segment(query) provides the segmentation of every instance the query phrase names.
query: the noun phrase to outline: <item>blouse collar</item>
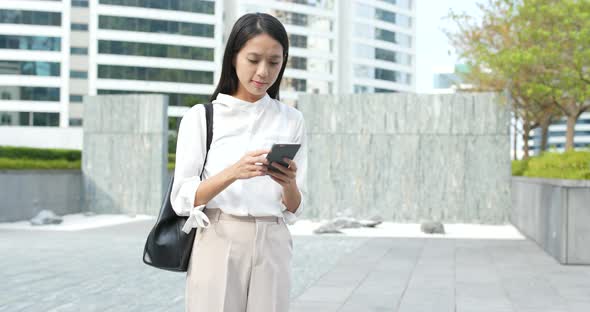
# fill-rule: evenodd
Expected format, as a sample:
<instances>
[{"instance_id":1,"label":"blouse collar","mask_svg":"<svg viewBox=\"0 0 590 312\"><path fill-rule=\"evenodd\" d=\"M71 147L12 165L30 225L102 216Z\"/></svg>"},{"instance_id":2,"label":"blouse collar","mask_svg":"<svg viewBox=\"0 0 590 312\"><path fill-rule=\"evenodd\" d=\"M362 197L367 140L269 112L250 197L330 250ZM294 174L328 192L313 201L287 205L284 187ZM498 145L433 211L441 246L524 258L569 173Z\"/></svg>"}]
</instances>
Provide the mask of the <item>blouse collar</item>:
<instances>
[{"instance_id":1,"label":"blouse collar","mask_svg":"<svg viewBox=\"0 0 590 312\"><path fill-rule=\"evenodd\" d=\"M224 104L228 106L250 111L258 111L262 110L267 103L272 100L271 99L267 92L262 98L255 102L249 102L224 93L219 93L216 98L213 102L214 103Z\"/></svg>"}]
</instances>

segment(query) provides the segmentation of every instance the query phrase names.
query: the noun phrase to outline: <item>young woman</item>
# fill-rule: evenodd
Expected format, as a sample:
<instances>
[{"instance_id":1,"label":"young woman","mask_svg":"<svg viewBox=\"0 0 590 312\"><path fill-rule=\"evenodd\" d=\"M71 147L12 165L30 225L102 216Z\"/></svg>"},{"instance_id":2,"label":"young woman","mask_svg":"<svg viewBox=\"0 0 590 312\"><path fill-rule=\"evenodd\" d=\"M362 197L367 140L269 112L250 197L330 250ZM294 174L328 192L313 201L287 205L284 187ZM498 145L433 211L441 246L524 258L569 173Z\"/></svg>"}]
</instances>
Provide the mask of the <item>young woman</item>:
<instances>
[{"instance_id":1,"label":"young woman","mask_svg":"<svg viewBox=\"0 0 590 312\"><path fill-rule=\"evenodd\" d=\"M288 36L282 24L275 18L267 14L256 13L243 15L235 24L228 39L224 55L220 80L211 98L213 105L213 136L206 164L203 168L206 153L206 121L204 105L195 105L183 115L179 128L176 156L175 179L171 195L172 206L178 215L189 216L187 227L197 228L186 281L186 311L211 312L256 312L289 311L290 265L292 254L292 237L286 224L292 224L302 212L307 162L306 133L302 114L297 110L279 102L279 88L288 57ZM298 143L302 146L293 160L286 159L288 167L272 164L279 172L269 171L266 156L273 143ZM199 176L203 169L203 180Z\"/></svg>"}]
</instances>

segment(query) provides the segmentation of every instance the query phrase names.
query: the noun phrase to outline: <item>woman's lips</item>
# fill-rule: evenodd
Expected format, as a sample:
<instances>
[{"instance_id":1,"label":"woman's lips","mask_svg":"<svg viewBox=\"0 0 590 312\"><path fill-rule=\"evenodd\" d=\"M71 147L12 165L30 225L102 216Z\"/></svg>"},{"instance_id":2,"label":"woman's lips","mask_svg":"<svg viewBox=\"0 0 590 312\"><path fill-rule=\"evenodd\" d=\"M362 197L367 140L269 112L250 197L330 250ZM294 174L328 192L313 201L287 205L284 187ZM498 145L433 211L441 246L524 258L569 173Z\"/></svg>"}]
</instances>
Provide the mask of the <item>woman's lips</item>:
<instances>
[{"instance_id":1,"label":"woman's lips","mask_svg":"<svg viewBox=\"0 0 590 312\"><path fill-rule=\"evenodd\" d=\"M260 88L261 87L267 84L265 83L260 82L253 80L252 81L256 87Z\"/></svg>"}]
</instances>

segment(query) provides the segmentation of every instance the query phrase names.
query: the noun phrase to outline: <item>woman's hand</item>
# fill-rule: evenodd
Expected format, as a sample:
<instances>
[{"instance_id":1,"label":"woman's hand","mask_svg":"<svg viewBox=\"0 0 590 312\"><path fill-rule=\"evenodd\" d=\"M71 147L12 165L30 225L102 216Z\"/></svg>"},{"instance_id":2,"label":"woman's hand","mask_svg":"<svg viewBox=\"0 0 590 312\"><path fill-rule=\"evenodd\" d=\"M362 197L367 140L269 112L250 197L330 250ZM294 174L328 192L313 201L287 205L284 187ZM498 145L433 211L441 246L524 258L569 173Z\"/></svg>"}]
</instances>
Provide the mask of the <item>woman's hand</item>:
<instances>
[{"instance_id":1,"label":"woman's hand","mask_svg":"<svg viewBox=\"0 0 590 312\"><path fill-rule=\"evenodd\" d=\"M234 179L249 179L258 176L265 176L268 170L266 166L268 165L268 161L265 157L261 155L270 153L270 149L263 149L246 153L240 160L229 168ZM258 162L261 165L257 165Z\"/></svg>"},{"instance_id":2,"label":"woman's hand","mask_svg":"<svg viewBox=\"0 0 590 312\"><path fill-rule=\"evenodd\" d=\"M278 170L280 172L271 171L273 170L268 170L267 174L276 182L280 184L285 189L296 185L296 179L297 167L296 163L292 160L287 158L283 158L283 161L290 165L287 168L276 162L271 163L270 166Z\"/></svg>"}]
</instances>

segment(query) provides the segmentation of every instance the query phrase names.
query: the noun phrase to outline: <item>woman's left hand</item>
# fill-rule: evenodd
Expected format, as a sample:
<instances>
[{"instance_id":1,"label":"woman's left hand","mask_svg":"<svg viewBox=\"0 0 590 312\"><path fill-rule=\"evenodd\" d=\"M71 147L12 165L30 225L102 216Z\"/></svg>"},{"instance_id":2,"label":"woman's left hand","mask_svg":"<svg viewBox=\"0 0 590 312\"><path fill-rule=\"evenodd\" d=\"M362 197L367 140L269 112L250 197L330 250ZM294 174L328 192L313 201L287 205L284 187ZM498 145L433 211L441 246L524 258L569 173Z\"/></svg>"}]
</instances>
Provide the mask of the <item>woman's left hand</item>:
<instances>
[{"instance_id":1,"label":"woman's left hand","mask_svg":"<svg viewBox=\"0 0 590 312\"><path fill-rule=\"evenodd\" d=\"M272 162L269 166L273 167L280 172L271 171L270 167L267 173L274 181L278 183L284 188L288 188L296 185L296 181L297 165L293 160L286 158L282 160L290 166L285 167L278 163Z\"/></svg>"}]
</instances>

